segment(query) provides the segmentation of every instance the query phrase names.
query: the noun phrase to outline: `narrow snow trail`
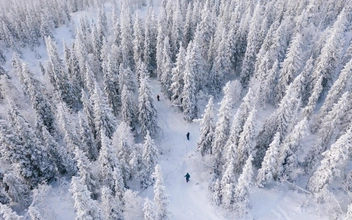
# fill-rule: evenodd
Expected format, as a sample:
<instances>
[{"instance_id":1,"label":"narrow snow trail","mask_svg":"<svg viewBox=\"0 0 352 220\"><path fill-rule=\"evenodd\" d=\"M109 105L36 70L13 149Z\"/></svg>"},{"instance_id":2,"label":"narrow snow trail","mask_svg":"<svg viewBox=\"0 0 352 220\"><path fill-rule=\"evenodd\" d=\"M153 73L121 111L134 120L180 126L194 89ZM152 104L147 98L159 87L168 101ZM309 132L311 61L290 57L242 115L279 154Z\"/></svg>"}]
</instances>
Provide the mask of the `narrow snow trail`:
<instances>
[{"instance_id":1,"label":"narrow snow trail","mask_svg":"<svg viewBox=\"0 0 352 220\"><path fill-rule=\"evenodd\" d=\"M199 172L191 172L198 170L190 162L189 158L196 149L196 145L199 134L199 125L192 123L188 123L183 120L181 112L161 93L159 84L153 80L152 83L153 94L155 98L158 93L160 96L160 101L156 101L156 106L158 114L158 122L162 132L160 139L156 142L163 151L163 155L160 156L159 162L162 168L166 190L170 200L169 208L171 215L171 219L176 220L186 220L190 219L195 220L202 219L213 220L224 219L219 213L216 207L214 207L209 203L207 184L199 182ZM184 176L187 172L191 174L190 182L186 183ZM190 131L190 141L187 140L186 135Z\"/></svg>"}]
</instances>

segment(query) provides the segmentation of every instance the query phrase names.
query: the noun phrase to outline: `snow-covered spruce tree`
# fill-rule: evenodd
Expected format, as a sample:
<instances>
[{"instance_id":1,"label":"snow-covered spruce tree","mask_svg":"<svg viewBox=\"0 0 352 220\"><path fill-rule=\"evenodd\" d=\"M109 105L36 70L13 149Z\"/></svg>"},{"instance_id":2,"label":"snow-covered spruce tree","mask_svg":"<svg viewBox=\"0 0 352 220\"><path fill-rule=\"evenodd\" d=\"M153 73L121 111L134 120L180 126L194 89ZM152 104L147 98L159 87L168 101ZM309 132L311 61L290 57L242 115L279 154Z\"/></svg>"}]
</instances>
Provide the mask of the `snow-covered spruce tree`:
<instances>
[{"instance_id":1,"label":"snow-covered spruce tree","mask_svg":"<svg viewBox=\"0 0 352 220\"><path fill-rule=\"evenodd\" d=\"M280 139L280 133L276 133L272 142L269 146L268 150L267 150L265 155L260 169L258 170L257 181L258 186L262 187L266 184L269 183L277 178L277 165L279 153Z\"/></svg>"},{"instance_id":2,"label":"snow-covered spruce tree","mask_svg":"<svg viewBox=\"0 0 352 220\"><path fill-rule=\"evenodd\" d=\"M347 164L350 154L351 148L352 128L348 128L350 129L343 135L331 146L330 150L328 150L323 153L324 159L322 160L320 165L310 178L307 187L310 190L317 193L321 191L325 186L329 186L334 177L340 176L341 172Z\"/></svg>"},{"instance_id":3,"label":"snow-covered spruce tree","mask_svg":"<svg viewBox=\"0 0 352 220\"><path fill-rule=\"evenodd\" d=\"M218 92L220 88L224 85L225 79L226 79L232 74L232 70L231 55L230 48L226 31L223 29L220 45L217 48L216 55L213 66L212 68L210 77L212 78L209 83L210 91L214 92L214 93Z\"/></svg>"},{"instance_id":4,"label":"snow-covered spruce tree","mask_svg":"<svg viewBox=\"0 0 352 220\"><path fill-rule=\"evenodd\" d=\"M143 145L143 152L142 156L144 165L145 167L145 171L143 175L141 183L143 188L146 188L154 182L151 178L151 175L157 162L158 156L158 150L152 138L150 136L148 131L145 137L145 141Z\"/></svg>"},{"instance_id":5,"label":"snow-covered spruce tree","mask_svg":"<svg viewBox=\"0 0 352 220\"><path fill-rule=\"evenodd\" d=\"M252 106L254 106L255 100L254 94L253 93L251 89L250 88L248 92L246 95L243 99L239 108L238 108L236 113L232 121L229 137L225 145L225 149L228 149L230 145L231 146L235 146L237 147L241 132L243 131L243 127L246 121L251 110ZM222 159L226 159L226 157Z\"/></svg>"},{"instance_id":6,"label":"snow-covered spruce tree","mask_svg":"<svg viewBox=\"0 0 352 220\"><path fill-rule=\"evenodd\" d=\"M120 104L121 106L120 93L121 91L119 87L119 76L118 78L119 70L116 58L112 55L109 54L106 60L103 60L103 75L104 91L107 95L108 100L109 104L112 109L115 116L117 116L119 110Z\"/></svg>"},{"instance_id":7,"label":"snow-covered spruce tree","mask_svg":"<svg viewBox=\"0 0 352 220\"><path fill-rule=\"evenodd\" d=\"M79 101L76 96L71 83L69 81L67 72L63 62L60 58L57 49L53 40L49 36L45 41L47 49L49 60L47 64L46 72L47 72L50 78L50 82L54 85L55 91L59 93L61 98L69 107L74 109L77 108L78 102Z\"/></svg>"},{"instance_id":8,"label":"snow-covered spruce tree","mask_svg":"<svg viewBox=\"0 0 352 220\"><path fill-rule=\"evenodd\" d=\"M30 206L28 210L28 213L32 220L45 220L45 219L36 207Z\"/></svg>"},{"instance_id":9,"label":"snow-covered spruce tree","mask_svg":"<svg viewBox=\"0 0 352 220\"><path fill-rule=\"evenodd\" d=\"M183 17L183 6L181 1L177 1L175 6L176 8L174 11L172 19L172 22L171 33L173 33L171 36L171 42L172 54L175 55L179 49L182 43L183 33L184 20Z\"/></svg>"},{"instance_id":10,"label":"snow-covered spruce tree","mask_svg":"<svg viewBox=\"0 0 352 220\"><path fill-rule=\"evenodd\" d=\"M221 186L221 182L219 178L218 177L214 183L213 182L212 191L213 195L212 196L212 202L216 205L220 206L222 202L222 197Z\"/></svg>"},{"instance_id":11,"label":"snow-covered spruce tree","mask_svg":"<svg viewBox=\"0 0 352 220\"><path fill-rule=\"evenodd\" d=\"M98 154L99 154L97 146L96 146L93 134L89 126L85 115L80 112L78 113L79 125L79 133L82 144L81 146L82 150L86 153L88 158L92 161L96 160L98 158Z\"/></svg>"},{"instance_id":12,"label":"snow-covered spruce tree","mask_svg":"<svg viewBox=\"0 0 352 220\"><path fill-rule=\"evenodd\" d=\"M17 215L16 212L13 211L8 205L0 203L0 216L5 220L21 220L22 218L22 216Z\"/></svg>"},{"instance_id":13,"label":"snow-covered spruce tree","mask_svg":"<svg viewBox=\"0 0 352 220\"><path fill-rule=\"evenodd\" d=\"M212 153L214 154L217 161L216 163L216 167L219 167L220 163L223 153L225 145L228 139L230 134L231 125L231 121L233 106L234 102L233 104L231 89L231 82L228 82L224 88L223 90L224 92L224 96L220 104L220 107L218 115L218 120L216 124L214 135L214 139L212 147Z\"/></svg>"},{"instance_id":14,"label":"snow-covered spruce tree","mask_svg":"<svg viewBox=\"0 0 352 220\"><path fill-rule=\"evenodd\" d=\"M169 203L168 198L165 187L160 165L158 163L155 167L155 171L152 175L155 180L154 189L154 203L156 211L156 219L159 220L164 220L169 219L168 205Z\"/></svg>"},{"instance_id":15,"label":"snow-covered spruce tree","mask_svg":"<svg viewBox=\"0 0 352 220\"><path fill-rule=\"evenodd\" d=\"M260 23L262 19L262 7L261 2L258 2L253 13L253 15L250 22L249 30L246 45L247 43L246 50L246 51L243 58L242 67L240 75L241 77L241 83L244 85L248 84L253 73L254 69L254 64L256 59L256 55L259 51L261 44L261 39L258 38L259 33L260 29Z\"/></svg>"},{"instance_id":16,"label":"snow-covered spruce tree","mask_svg":"<svg viewBox=\"0 0 352 220\"><path fill-rule=\"evenodd\" d=\"M73 176L71 181L70 188L69 190L72 195L73 201L74 199L74 206L76 210L76 220L98 220L103 219L102 211L99 206L96 200L91 199L91 193L87 188L87 187L83 182L81 178Z\"/></svg>"},{"instance_id":17,"label":"snow-covered spruce tree","mask_svg":"<svg viewBox=\"0 0 352 220\"><path fill-rule=\"evenodd\" d=\"M301 149L302 145L302 139L307 135L308 131L308 119L305 117L293 127L292 131L288 134L282 142L282 144L280 147L277 166L278 178L286 179L293 182L302 171L298 163L298 157L297 152Z\"/></svg>"},{"instance_id":18,"label":"snow-covered spruce tree","mask_svg":"<svg viewBox=\"0 0 352 220\"><path fill-rule=\"evenodd\" d=\"M122 220L123 218L122 209L121 207L122 205L116 198L113 194L113 193L108 187L104 186L103 186L101 190L101 208L104 219L109 219Z\"/></svg>"},{"instance_id":19,"label":"snow-covered spruce tree","mask_svg":"<svg viewBox=\"0 0 352 220\"><path fill-rule=\"evenodd\" d=\"M141 129L141 135L144 136L148 133L146 132L149 131L151 136L154 137L156 136L158 132L157 117L157 113L152 96L150 84L149 76L146 75L145 74L143 78L141 73L141 80L139 89L138 106L138 116L139 122ZM147 71L142 71L145 72Z\"/></svg>"},{"instance_id":20,"label":"snow-covered spruce tree","mask_svg":"<svg viewBox=\"0 0 352 220\"><path fill-rule=\"evenodd\" d=\"M110 107L108 103L107 97L105 95L101 90L96 81L94 84L95 85L94 94L91 98L94 105L93 107L94 113L94 118L95 134L99 144L99 141L100 143L99 136L101 130L104 130L107 137L112 138L113 133L115 132L116 126L116 119L113 114L112 111L113 111Z\"/></svg>"},{"instance_id":21,"label":"snow-covered spruce tree","mask_svg":"<svg viewBox=\"0 0 352 220\"><path fill-rule=\"evenodd\" d=\"M26 208L31 204L32 200L30 186L25 183L19 176L18 173L9 172L11 173L4 174L3 181L3 183L6 189L7 194L11 200L12 202L16 202L20 204L22 207Z\"/></svg>"},{"instance_id":22,"label":"snow-covered spruce tree","mask_svg":"<svg viewBox=\"0 0 352 220\"><path fill-rule=\"evenodd\" d=\"M171 94L171 99L174 105L180 106L182 105L181 101L183 88L184 84L183 77L184 79L185 63L185 51L184 47L183 47L180 42L180 48L177 57L176 62L172 70L171 76L172 74L170 90Z\"/></svg>"},{"instance_id":23,"label":"snow-covered spruce tree","mask_svg":"<svg viewBox=\"0 0 352 220\"><path fill-rule=\"evenodd\" d=\"M118 126L114 134L112 139L112 143L113 149L116 149L117 158L119 162L122 173L122 176L125 183L131 178L131 172L129 164L130 158L131 160L132 148L135 146L133 134L128 124L124 122L121 122Z\"/></svg>"},{"instance_id":24,"label":"snow-covered spruce tree","mask_svg":"<svg viewBox=\"0 0 352 220\"><path fill-rule=\"evenodd\" d=\"M77 147L75 149L75 158L77 165L78 170L77 174L81 181L85 186L90 193L92 199L96 199L98 198L99 190L99 185L96 167L94 167L92 162L90 162L85 153L82 151Z\"/></svg>"},{"instance_id":25,"label":"snow-covered spruce tree","mask_svg":"<svg viewBox=\"0 0 352 220\"><path fill-rule=\"evenodd\" d=\"M147 71L152 75L150 76L155 76L154 72L157 68L157 53L162 51L162 47L157 46L158 41L157 40L157 36L160 30L158 29L156 24L160 22L160 18L157 22L153 9L149 6L147 15L145 21L145 34L144 47L143 54L144 62L146 65Z\"/></svg>"},{"instance_id":26,"label":"snow-covered spruce tree","mask_svg":"<svg viewBox=\"0 0 352 220\"><path fill-rule=\"evenodd\" d=\"M352 218L352 204L349 204L347 208L347 212L344 220L348 220Z\"/></svg>"},{"instance_id":27,"label":"snow-covered spruce tree","mask_svg":"<svg viewBox=\"0 0 352 220\"><path fill-rule=\"evenodd\" d=\"M198 94L196 78L195 73L193 67L193 62L191 58L191 48L193 47L193 43L191 42L188 47L187 49L186 62L186 66L184 74L184 79L183 77L184 85L182 95L182 99L183 117L186 121L190 122L197 117L198 113L197 100L197 94Z\"/></svg>"},{"instance_id":28,"label":"snow-covered spruce tree","mask_svg":"<svg viewBox=\"0 0 352 220\"><path fill-rule=\"evenodd\" d=\"M15 146L8 146L12 148L7 149L12 152L11 157L12 161L18 164L19 168L19 172L22 177L26 180L27 184L33 187L39 183L43 181L49 181L55 176L56 172L54 164L46 149L43 146L37 136L34 129L32 127L24 118L20 113L16 105L11 101L9 101L10 109L8 113L10 119L8 119L13 130L18 137L18 141Z\"/></svg>"},{"instance_id":29,"label":"snow-covered spruce tree","mask_svg":"<svg viewBox=\"0 0 352 220\"><path fill-rule=\"evenodd\" d=\"M253 166L252 162L254 158L250 155L247 160L242 172L238 180L238 182L235 188L234 195L234 203L233 210L235 210L235 214L240 218L244 218L248 213L250 209L250 203L249 198L251 190L253 175Z\"/></svg>"},{"instance_id":30,"label":"snow-covered spruce tree","mask_svg":"<svg viewBox=\"0 0 352 220\"><path fill-rule=\"evenodd\" d=\"M283 61L281 70L279 76L278 84L277 89L277 96L276 100L281 100L284 96L287 89L287 86L291 83L292 83L296 76L299 74L303 67L304 57L304 45L302 45L302 38L301 33L297 33L292 40L286 54L286 59Z\"/></svg>"},{"instance_id":31,"label":"snow-covered spruce tree","mask_svg":"<svg viewBox=\"0 0 352 220\"><path fill-rule=\"evenodd\" d=\"M128 90L126 86L124 85L122 89L121 96L121 116L123 121L130 126L133 131L134 131L137 125L137 114L136 116L137 108L135 102L133 98L133 94L131 90Z\"/></svg>"},{"instance_id":32,"label":"snow-covered spruce tree","mask_svg":"<svg viewBox=\"0 0 352 220\"><path fill-rule=\"evenodd\" d=\"M55 118L48 100L45 96L44 93L43 88L44 86L36 79L35 79L33 74L29 69L27 65L28 64L23 63L22 68L22 75L24 78L24 82L26 86L23 88L27 88L29 90L25 91L28 95L29 95L32 107L36 112L37 120L41 120L43 124L48 130L52 135L56 135L55 132L56 132L55 125Z\"/></svg>"},{"instance_id":33,"label":"snow-covered spruce tree","mask_svg":"<svg viewBox=\"0 0 352 220\"><path fill-rule=\"evenodd\" d=\"M144 204L143 210L144 214L144 219L147 220L155 220L156 218L154 203L148 198L146 198Z\"/></svg>"},{"instance_id":34,"label":"snow-covered spruce tree","mask_svg":"<svg viewBox=\"0 0 352 220\"><path fill-rule=\"evenodd\" d=\"M226 209L232 210L234 202L234 194L236 178L235 173L235 159L234 154L228 163L227 163L220 183L221 185L221 202Z\"/></svg>"},{"instance_id":35,"label":"snow-covered spruce tree","mask_svg":"<svg viewBox=\"0 0 352 220\"><path fill-rule=\"evenodd\" d=\"M303 110L303 113L305 117L309 118L311 117L321 93L323 88L322 84L323 78L321 75L314 85L314 89L313 87L312 93L308 100L307 104Z\"/></svg>"},{"instance_id":36,"label":"snow-covered spruce tree","mask_svg":"<svg viewBox=\"0 0 352 220\"><path fill-rule=\"evenodd\" d=\"M172 74L172 70L173 64L171 58L171 54L172 56L170 49L169 38L167 37L165 37L163 45L162 62L161 61L162 66L160 68L161 73L160 77L160 81L162 89L162 90L166 96L170 99L172 94L171 94L170 90L172 81L171 82L172 77L171 72Z\"/></svg>"},{"instance_id":37,"label":"snow-covered spruce tree","mask_svg":"<svg viewBox=\"0 0 352 220\"><path fill-rule=\"evenodd\" d=\"M313 72L313 79L318 80L321 75L323 78L322 85L324 94L330 89L337 77L336 74L336 68L338 67L338 63L342 55L341 46L339 45L344 45L345 41L344 35L345 33L347 22L347 15L345 11L342 11L336 20L332 28L331 32L328 36L319 56L317 59L316 65Z\"/></svg>"},{"instance_id":38,"label":"snow-covered spruce tree","mask_svg":"<svg viewBox=\"0 0 352 220\"><path fill-rule=\"evenodd\" d=\"M328 93L326 99L325 99L323 104L319 111L319 113L316 118L316 122L315 125L318 129L324 122L323 120L327 114L333 109L334 104L338 102L339 99L343 94L347 90L351 87L352 83L350 75L352 71L352 58L345 66L341 72L337 80L336 80L331 88Z\"/></svg>"},{"instance_id":39,"label":"snow-covered spruce tree","mask_svg":"<svg viewBox=\"0 0 352 220\"><path fill-rule=\"evenodd\" d=\"M338 132L341 130L341 124L344 119L346 111L350 108L349 103L351 96L349 92L345 92L339 100L333 107L332 109L324 118L321 126L317 133L317 138L313 146L306 156L304 160L305 169L310 172L315 169L316 164L321 153L325 151L337 137Z\"/></svg>"},{"instance_id":40,"label":"snow-covered spruce tree","mask_svg":"<svg viewBox=\"0 0 352 220\"><path fill-rule=\"evenodd\" d=\"M89 126L91 131L93 134L94 138L96 138L96 130L94 120L94 113L92 103L87 93L83 90L82 91L82 95L81 100L83 104L83 111L87 119L87 122Z\"/></svg>"},{"instance_id":41,"label":"snow-covered spruce tree","mask_svg":"<svg viewBox=\"0 0 352 220\"><path fill-rule=\"evenodd\" d=\"M102 130L101 135L102 144L98 160L100 173L100 178L99 178L103 185L108 187L114 194L121 198L125 189L124 188L123 176L121 170L121 169L117 155L116 149L112 145L111 140L106 137Z\"/></svg>"},{"instance_id":42,"label":"snow-covered spruce tree","mask_svg":"<svg viewBox=\"0 0 352 220\"><path fill-rule=\"evenodd\" d=\"M276 132L279 132L281 136L280 141L286 135L290 126L291 126L297 115L300 104L299 94L295 93L298 92L292 88L292 85L290 85L287 90L286 94L280 103L278 108L269 117L264 123L263 127L261 131L257 137L257 143L256 147L257 151L254 160L254 164L259 167L260 166L265 155L265 153L274 136Z\"/></svg>"},{"instance_id":43,"label":"snow-covered spruce tree","mask_svg":"<svg viewBox=\"0 0 352 220\"><path fill-rule=\"evenodd\" d=\"M55 165L57 169L57 170L60 174L64 174L73 175L76 171L76 167L72 158L66 148L60 145L52 136L47 130L44 126L42 129L43 147L47 150Z\"/></svg>"},{"instance_id":44,"label":"snow-covered spruce tree","mask_svg":"<svg viewBox=\"0 0 352 220\"><path fill-rule=\"evenodd\" d=\"M212 146L214 138L214 131L215 127L214 122L214 110L213 97L210 97L210 98L207 105L201 120L200 123L200 136L197 143L197 148L198 150L201 154L203 156L206 154L212 154Z\"/></svg>"},{"instance_id":45,"label":"snow-covered spruce tree","mask_svg":"<svg viewBox=\"0 0 352 220\"><path fill-rule=\"evenodd\" d=\"M134 220L142 217L143 215L143 199L137 195L139 193L138 192L127 189L123 197L124 204L123 209L124 219L127 220Z\"/></svg>"},{"instance_id":46,"label":"snow-covered spruce tree","mask_svg":"<svg viewBox=\"0 0 352 220\"><path fill-rule=\"evenodd\" d=\"M123 3L122 6L122 10L120 11L121 31L121 46L124 66L127 66L132 68L134 67L133 52L133 42L132 44L133 28L131 14L131 10L127 3Z\"/></svg>"},{"instance_id":47,"label":"snow-covered spruce tree","mask_svg":"<svg viewBox=\"0 0 352 220\"><path fill-rule=\"evenodd\" d=\"M254 107L249 114L245 123L243 126L243 130L241 134L240 135L236 152L235 168L237 173L239 173L243 172L244 166L249 156L253 154L255 150L256 142L256 138L255 121L257 113L256 109Z\"/></svg>"},{"instance_id":48,"label":"snow-covered spruce tree","mask_svg":"<svg viewBox=\"0 0 352 220\"><path fill-rule=\"evenodd\" d=\"M133 29L134 30L133 35L133 53L134 61L137 65L138 62L145 60L143 59L144 41L145 41L144 30L143 24L141 19L139 16L138 12L136 12L135 15Z\"/></svg>"}]
</instances>

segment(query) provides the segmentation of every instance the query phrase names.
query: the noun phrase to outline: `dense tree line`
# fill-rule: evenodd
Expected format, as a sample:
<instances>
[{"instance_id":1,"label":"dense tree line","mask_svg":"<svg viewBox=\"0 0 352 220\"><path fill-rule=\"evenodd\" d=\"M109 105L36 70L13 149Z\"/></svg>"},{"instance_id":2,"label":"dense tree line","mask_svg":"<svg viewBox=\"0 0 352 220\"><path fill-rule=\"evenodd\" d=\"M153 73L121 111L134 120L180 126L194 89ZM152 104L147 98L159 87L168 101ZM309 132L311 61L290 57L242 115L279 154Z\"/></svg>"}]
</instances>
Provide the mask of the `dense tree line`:
<instances>
[{"instance_id":1,"label":"dense tree line","mask_svg":"<svg viewBox=\"0 0 352 220\"><path fill-rule=\"evenodd\" d=\"M264 1L224 0L163 0L157 15L152 0L107 1L103 0L29 1L24 3L15 1L1 1L0 42L4 47L0 49L0 96L9 113L0 115L0 139L2 164L15 163L14 167L1 177L0 202L17 202L26 207L31 206L30 190L63 175L72 176L70 191L74 199L78 219L128 219L128 207L136 206L138 200L134 192L127 190L129 179L138 180L143 188L155 184L155 201L145 200L143 210L145 219L168 219L167 202L160 166L156 166L159 150L154 141L160 133L150 78L157 78L163 93L183 114L184 119L189 122L201 117L201 132L197 145L202 158L211 157L216 170L212 186L214 203L233 211L240 217L246 216L250 207L249 197L253 184L263 188L276 181L294 182L304 175L310 177L306 188L318 194L328 189L333 179L343 183L344 168L350 159L350 147L352 111L349 76L351 72L352 42L349 36L352 29L352 3L344 0L303 0L292 2L281 0ZM68 44L63 41L63 56L59 51L54 28L70 23L72 13L92 7L97 7L97 15L93 18L82 16L74 28L74 40ZM25 63L22 48L30 48L38 58L37 46L45 45L48 57L37 72ZM257 117L268 108L275 109L261 124ZM2 204L0 212L4 217L16 215ZM216 118L213 101L223 96ZM314 136L314 143L311 147L303 141L308 134ZM147 11L143 19L134 10L143 7ZM111 14L107 15L105 2L113 8ZM303 148L306 153L303 161L298 156ZM6 60L5 51L13 54L11 60ZM40 215L32 204L32 216ZM241 105L234 111L235 104L241 100ZM32 113L35 117L30 120L26 116ZM202 102L207 104L203 115ZM19 102L17 96L26 101Z\"/></svg>"}]
</instances>

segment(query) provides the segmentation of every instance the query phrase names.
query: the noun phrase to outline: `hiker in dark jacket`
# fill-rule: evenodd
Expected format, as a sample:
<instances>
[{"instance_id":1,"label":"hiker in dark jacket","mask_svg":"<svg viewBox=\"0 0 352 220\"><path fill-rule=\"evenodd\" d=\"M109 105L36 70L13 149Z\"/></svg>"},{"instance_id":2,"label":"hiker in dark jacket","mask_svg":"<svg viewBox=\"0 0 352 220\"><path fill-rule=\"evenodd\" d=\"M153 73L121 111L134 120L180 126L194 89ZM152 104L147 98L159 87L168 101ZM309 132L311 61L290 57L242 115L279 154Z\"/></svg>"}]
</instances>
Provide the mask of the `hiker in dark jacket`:
<instances>
[{"instance_id":1,"label":"hiker in dark jacket","mask_svg":"<svg viewBox=\"0 0 352 220\"><path fill-rule=\"evenodd\" d=\"M186 178L186 182L188 182L190 178L190 174L188 172L185 176Z\"/></svg>"},{"instance_id":2,"label":"hiker in dark jacket","mask_svg":"<svg viewBox=\"0 0 352 220\"><path fill-rule=\"evenodd\" d=\"M190 135L189 131L186 135L188 141L190 139Z\"/></svg>"}]
</instances>

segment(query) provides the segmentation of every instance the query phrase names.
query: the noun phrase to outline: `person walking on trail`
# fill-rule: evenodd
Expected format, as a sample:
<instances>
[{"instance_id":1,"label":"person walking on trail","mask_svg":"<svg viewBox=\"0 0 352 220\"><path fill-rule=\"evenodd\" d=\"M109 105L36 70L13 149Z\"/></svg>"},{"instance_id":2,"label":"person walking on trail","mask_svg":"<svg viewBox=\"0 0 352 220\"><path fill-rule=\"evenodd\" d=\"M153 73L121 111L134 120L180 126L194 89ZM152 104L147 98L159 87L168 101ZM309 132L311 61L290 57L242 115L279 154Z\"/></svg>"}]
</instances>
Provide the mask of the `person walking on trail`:
<instances>
[{"instance_id":1,"label":"person walking on trail","mask_svg":"<svg viewBox=\"0 0 352 220\"><path fill-rule=\"evenodd\" d=\"M160 97L161 96L157 95L157 101L160 101Z\"/></svg>"},{"instance_id":2,"label":"person walking on trail","mask_svg":"<svg viewBox=\"0 0 352 220\"><path fill-rule=\"evenodd\" d=\"M184 177L186 178L186 182L188 182L190 178L190 174L188 172Z\"/></svg>"},{"instance_id":3,"label":"person walking on trail","mask_svg":"<svg viewBox=\"0 0 352 220\"><path fill-rule=\"evenodd\" d=\"M188 141L190 139L190 135L189 131L186 135Z\"/></svg>"}]
</instances>

